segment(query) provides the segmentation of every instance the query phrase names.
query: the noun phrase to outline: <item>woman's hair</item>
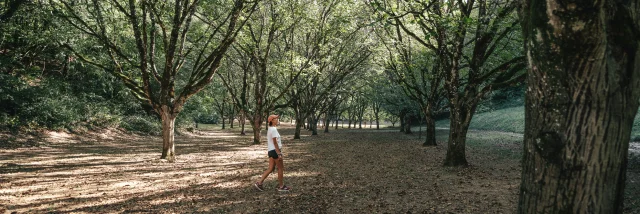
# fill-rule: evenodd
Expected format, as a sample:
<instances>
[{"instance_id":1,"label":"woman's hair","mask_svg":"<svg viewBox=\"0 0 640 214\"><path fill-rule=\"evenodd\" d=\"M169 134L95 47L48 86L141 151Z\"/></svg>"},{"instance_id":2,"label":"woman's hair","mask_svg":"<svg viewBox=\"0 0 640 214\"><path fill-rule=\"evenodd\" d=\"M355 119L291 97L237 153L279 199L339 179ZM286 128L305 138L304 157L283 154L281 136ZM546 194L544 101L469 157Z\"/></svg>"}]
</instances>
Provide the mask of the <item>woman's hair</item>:
<instances>
[{"instance_id":1,"label":"woman's hair","mask_svg":"<svg viewBox=\"0 0 640 214\"><path fill-rule=\"evenodd\" d=\"M273 126L272 123L272 121L269 121L269 126Z\"/></svg>"}]
</instances>

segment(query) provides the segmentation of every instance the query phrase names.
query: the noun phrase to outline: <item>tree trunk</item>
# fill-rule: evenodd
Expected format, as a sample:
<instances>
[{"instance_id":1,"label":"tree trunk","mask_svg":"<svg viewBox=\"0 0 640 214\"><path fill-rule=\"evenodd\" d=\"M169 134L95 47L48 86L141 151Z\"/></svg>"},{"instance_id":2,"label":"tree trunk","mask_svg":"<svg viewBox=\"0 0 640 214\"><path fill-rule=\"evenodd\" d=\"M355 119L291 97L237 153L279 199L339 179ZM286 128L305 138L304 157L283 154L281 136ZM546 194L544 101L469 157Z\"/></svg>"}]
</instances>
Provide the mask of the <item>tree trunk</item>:
<instances>
[{"instance_id":1,"label":"tree trunk","mask_svg":"<svg viewBox=\"0 0 640 214\"><path fill-rule=\"evenodd\" d=\"M317 129L318 117L314 116L313 116L311 120L312 124L310 126L312 131L312 135L318 135Z\"/></svg>"},{"instance_id":2,"label":"tree trunk","mask_svg":"<svg viewBox=\"0 0 640 214\"><path fill-rule=\"evenodd\" d=\"M460 116L452 116L457 113L450 113L452 114L450 122L450 129L447 152L444 163L444 166L467 166L468 164L466 157L466 135L468 128L469 124L460 118Z\"/></svg>"},{"instance_id":3,"label":"tree trunk","mask_svg":"<svg viewBox=\"0 0 640 214\"><path fill-rule=\"evenodd\" d=\"M405 130L405 121L404 114L401 114L400 117L400 132L404 132Z\"/></svg>"},{"instance_id":4,"label":"tree trunk","mask_svg":"<svg viewBox=\"0 0 640 214\"><path fill-rule=\"evenodd\" d=\"M444 166L467 166L468 164L466 157L466 142L468 129L477 105L477 103L473 101L467 101L460 99L459 102L452 103L453 107L450 108L450 129L447 152L444 163Z\"/></svg>"},{"instance_id":5,"label":"tree trunk","mask_svg":"<svg viewBox=\"0 0 640 214\"><path fill-rule=\"evenodd\" d=\"M523 164L518 213L623 213L624 192L630 135L640 96L640 59L638 19L638 1L611 1L572 3L549 1L524 1L521 15L528 65L525 116L526 120L524 142Z\"/></svg>"},{"instance_id":6,"label":"tree trunk","mask_svg":"<svg viewBox=\"0 0 640 214\"><path fill-rule=\"evenodd\" d=\"M260 144L261 136L261 131L262 119L261 115L255 115L252 121L252 125L254 136L253 140L253 144Z\"/></svg>"},{"instance_id":7,"label":"tree trunk","mask_svg":"<svg viewBox=\"0 0 640 214\"><path fill-rule=\"evenodd\" d=\"M296 126L295 132L294 135L294 139L301 139L300 134L302 127L302 119L298 118L296 118L295 126Z\"/></svg>"},{"instance_id":8,"label":"tree trunk","mask_svg":"<svg viewBox=\"0 0 640 214\"><path fill-rule=\"evenodd\" d=\"M433 118L433 111L430 110L430 107L426 107L429 109L425 110L426 131L426 138L424 144L423 142L423 146L435 146L437 145L436 140L436 128L435 121Z\"/></svg>"},{"instance_id":9,"label":"tree trunk","mask_svg":"<svg viewBox=\"0 0 640 214\"><path fill-rule=\"evenodd\" d=\"M246 113L243 111L241 111L240 118L240 122L239 120L241 127L241 135L246 135L245 129L246 121Z\"/></svg>"},{"instance_id":10,"label":"tree trunk","mask_svg":"<svg viewBox=\"0 0 640 214\"><path fill-rule=\"evenodd\" d=\"M174 135L175 123L176 116L171 113L168 106L162 106L162 112L161 116L162 120L162 128L163 144L163 148L161 158L169 161L170 162L174 162L176 158L175 155Z\"/></svg>"},{"instance_id":11,"label":"tree trunk","mask_svg":"<svg viewBox=\"0 0 640 214\"><path fill-rule=\"evenodd\" d=\"M375 118L376 122L376 129L379 130L380 129L379 126L379 116L377 113L375 116L376 120Z\"/></svg>"},{"instance_id":12,"label":"tree trunk","mask_svg":"<svg viewBox=\"0 0 640 214\"><path fill-rule=\"evenodd\" d=\"M404 116L406 117L405 120L405 131L404 129L405 134L412 134L411 125L412 125L411 122L411 116L412 115L408 114Z\"/></svg>"},{"instance_id":13,"label":"tree trunk","mask_svg":"<svg viewBox=\"0 0 640 214\"><path fill-rule=\"evenodd\" d=\"M300 133L303 125L304 121L302 118L302 114L297 106L294 106L294 110L295 116L294 114L295 120L295 127L294 139L301 139Z\"/></svg>"},{"instance_id":14,"label":"tree trunk","mask_svg":"<svg viewBox=\"0 0 640 214\"><path fill-rule=\"evenodd\" d=\"M225 129L225 124L224 109L224 104L221 109L222 126L222 129Z\"/></svg>"},{"instance_id":15,"label":"tree trunk","mask_svg":"<svg viewBox=\"0 0 640 214\"><path fill-rule=\"evenodd\" d=\"M326 117L325 115L325 120L324 133L329 133L330 121L329 117Z\"/></svg>"}]
</instances>

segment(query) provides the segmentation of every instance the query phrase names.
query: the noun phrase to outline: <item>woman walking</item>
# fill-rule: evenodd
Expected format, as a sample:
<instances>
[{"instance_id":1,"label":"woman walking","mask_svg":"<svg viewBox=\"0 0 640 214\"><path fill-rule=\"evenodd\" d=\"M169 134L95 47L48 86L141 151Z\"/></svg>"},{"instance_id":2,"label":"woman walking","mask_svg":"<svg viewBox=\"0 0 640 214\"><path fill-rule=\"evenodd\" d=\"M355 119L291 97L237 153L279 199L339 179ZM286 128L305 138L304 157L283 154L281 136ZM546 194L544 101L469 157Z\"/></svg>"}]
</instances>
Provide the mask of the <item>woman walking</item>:
<instances>
[{"instance_id":1,"label":"woman walking","mask_svg":"<svg viewBox=\"0 0 640 214\"><path fill-rule=\"evenodd\" d=\"M277 165L278 173L278 180L279 184L277 190L280 191L289 191L290 187L285 186L283 182L283 174L284 170L283 161L284 156L281 151L282 147L281 138L278 132L276 127L279 123L279 115L271 115L268 117L268 121L269 127L267 133L267 142L269 162L269 167L263 174L260 180L254 184L254 187L262 192L264 190L263 186L263 182L269 175L273 171L275 166Z\"/></svg>"}]
</instances>

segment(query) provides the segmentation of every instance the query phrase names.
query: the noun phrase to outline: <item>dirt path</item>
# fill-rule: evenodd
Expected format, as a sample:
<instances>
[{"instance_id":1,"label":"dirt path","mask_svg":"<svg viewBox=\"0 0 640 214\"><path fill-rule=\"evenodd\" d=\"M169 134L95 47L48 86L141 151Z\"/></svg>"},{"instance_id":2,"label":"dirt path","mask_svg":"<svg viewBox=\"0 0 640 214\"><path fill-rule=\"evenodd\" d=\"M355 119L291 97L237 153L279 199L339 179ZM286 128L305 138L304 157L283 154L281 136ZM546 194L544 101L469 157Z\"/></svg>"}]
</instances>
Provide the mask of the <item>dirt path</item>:
<instances>
[{"instance_id":1,"label":"dirt path","mask_svg":"<svg viewBox=\"0 0 640 214\"><path fill-rule=\"evenodd\" d=\"M114 141L85 143L65 142L44 147L12 150L0 150L0 212L37 213L51 212L70 213L137 213L141 212L160 213L298 213L302 212L329 213L515 213L520 173L519 161L509 160L479 146L468 152L468 159L472 166L465 168L443 168L441 164L446 150L444 141L438 147L422 147L417 137L391 132L374 132L370 130L339 130L317 136L306 136L301 140L292 141L293 129L283 128L286 159L285 183L294 189L288 193L277 193L275 173L265 182L266 192L257 192L251 185L267 167L265 145L250 145L251 138L218 131L206 131L197 136L177 138L178 162L172 163L159 161L161 140L157 138L128 141ZM518 149L517 140L510 139L496 144L503 149Z\"/></svg>"}]
</instances>

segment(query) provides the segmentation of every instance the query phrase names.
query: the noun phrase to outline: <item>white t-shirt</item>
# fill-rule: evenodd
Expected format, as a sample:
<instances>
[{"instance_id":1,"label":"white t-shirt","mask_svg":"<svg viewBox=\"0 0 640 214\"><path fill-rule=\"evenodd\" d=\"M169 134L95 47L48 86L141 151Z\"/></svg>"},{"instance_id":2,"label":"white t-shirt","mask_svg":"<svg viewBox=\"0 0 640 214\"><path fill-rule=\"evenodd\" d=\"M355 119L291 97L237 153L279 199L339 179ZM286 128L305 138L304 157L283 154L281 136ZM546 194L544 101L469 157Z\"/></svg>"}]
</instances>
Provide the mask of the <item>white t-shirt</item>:
<instances>
[{"instance_id":1,"label":"white t-shirt","mask_svg":"<svg viewBox=\"0 0 640 214\"><path fill-rule=\"evenodd\" d=\"M270 128L269 126L267 133L268 151L273 150L275 150L275 147L273 143L273 138L276 138L278 143L278 148L282 149L281 138L281 137L276 128L271 126Z\"/></svg>"}]
</instances>

